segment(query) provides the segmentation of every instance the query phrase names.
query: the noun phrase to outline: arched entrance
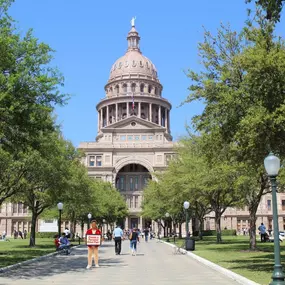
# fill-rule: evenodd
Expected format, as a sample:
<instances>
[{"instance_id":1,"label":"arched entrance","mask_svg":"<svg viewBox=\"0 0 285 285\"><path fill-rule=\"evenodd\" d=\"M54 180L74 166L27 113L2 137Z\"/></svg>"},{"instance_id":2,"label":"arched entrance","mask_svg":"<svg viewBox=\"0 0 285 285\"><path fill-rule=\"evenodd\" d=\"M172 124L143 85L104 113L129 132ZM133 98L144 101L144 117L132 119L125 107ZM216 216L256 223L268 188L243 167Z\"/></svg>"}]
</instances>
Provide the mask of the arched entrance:
<instances>
[{"instance_id":1,"label":"arched entrance","mask_svg":"<svg viewBox=\"0 0 285 285\"><path fill-rule=\"evenodd\" d=\"M133 228L137 228L142 229L146 227L144 219L141 216L141 210L142 198L143 190L147 183L150 178L151 180L151 175L148 169L144 166L140 164L136 163L130 163L123 166L117 173L115 181L116 188L118 189L123 196L126 202L129 209L129 215L126 219L124 223L124 228L128 229Z\"/></svg>"}]
</instances>

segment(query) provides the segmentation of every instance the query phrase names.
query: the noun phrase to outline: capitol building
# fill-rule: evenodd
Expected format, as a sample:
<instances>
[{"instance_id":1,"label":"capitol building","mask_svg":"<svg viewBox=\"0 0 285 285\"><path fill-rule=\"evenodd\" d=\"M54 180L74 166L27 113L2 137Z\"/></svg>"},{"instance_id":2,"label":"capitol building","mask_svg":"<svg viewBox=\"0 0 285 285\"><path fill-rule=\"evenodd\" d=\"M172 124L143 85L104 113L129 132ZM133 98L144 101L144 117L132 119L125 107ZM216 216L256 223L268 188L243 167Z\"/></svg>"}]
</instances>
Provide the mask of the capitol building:
<instances>
[{"instance_id":1,"label":"capitol building","mask_svg":"<svg viewBox=\"0 0 285 285\"><path fill-rule=\"evenodd\" d=\"M96 107L98 118L97 135L94 141L80 143L79 149L86 154L83 162L87 169L90 177L103 180L112 183L124 198L129 209L129 216L121 223L126 228L144 228L151 225L155 231L157 225L153 221L143 218L141 214L141 208L143 196L143 190L148 180L152 178L153 173L164 171L175 153L171 132L171 103L163 95L163 87L159 79L157 70L152 61L142 54L140 46L140 37L135 27L134 20L132 20L132 25L127 37L127 46L126 53L114 62L111 68L109 78L105 86L105 98L98 102ZM30 231L31 217L27 208L21 203L4 203L0 208L0 234L5 230L9 237L15 230ZM249 213L246 207L242 209L232 208L227 209L222 217L221 224L222 228L235 229L239 232L249 228ZM257 211L257 227L262 221L268 229L272 226L272 219L271 194L263 196ZM279 230L285 230L285 194L278 192ZM36 229L40 232L48 231L57 232L57 220L51 221L39 220ZM205 218L204 229L215 229L214 214L212 213ZM68 221L63 221L62 228L71 226Z\"/></svg>"},{"instance_id":2,"label":"capitol building","mask_svg":"<svg viewBox=\"0 0 285 285\"><path fill-rule=\"evenodd\" d=\"M162 96L163 87L159 80L156 68L152 61L142 54L140 47L140 37L132 20L132 26L127 37L127 50L124 56L120 57L112 66L105 90L106 97L97 104L98 126L96 141L80 143L79 148L86 154L84 163L87 167L89 176L95 179L101 179L111 182L123 196L129 208L129 215L124 222L124 228L143 228L150 225L151 221L144 220L141 214L141 209L143 189L155 171L163 171L174 154L172 138L170 128L170 117L171 105L169 101Z\"/></svg>"}]
</instances>

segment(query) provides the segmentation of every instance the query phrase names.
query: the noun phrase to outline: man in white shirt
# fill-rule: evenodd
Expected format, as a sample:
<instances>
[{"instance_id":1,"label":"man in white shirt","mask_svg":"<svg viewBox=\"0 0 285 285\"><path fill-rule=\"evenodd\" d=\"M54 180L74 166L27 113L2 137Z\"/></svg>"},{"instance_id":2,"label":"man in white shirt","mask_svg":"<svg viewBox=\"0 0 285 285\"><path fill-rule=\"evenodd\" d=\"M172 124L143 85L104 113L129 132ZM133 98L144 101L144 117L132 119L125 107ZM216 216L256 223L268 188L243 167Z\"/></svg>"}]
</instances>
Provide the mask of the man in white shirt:
<instances>
[{"instance_id":1,"label":"man in white shirt","mask_svg":"<svg viewBox=\"0 0 285 285\"><path fill-rule=\"evenodd\" d=\"M115 251L116 255L120 255L121 251L121 244L123 236L123 232L119 225L117 225L113 232L113 237L115 241Z\"/></svg>"}]
</instances>

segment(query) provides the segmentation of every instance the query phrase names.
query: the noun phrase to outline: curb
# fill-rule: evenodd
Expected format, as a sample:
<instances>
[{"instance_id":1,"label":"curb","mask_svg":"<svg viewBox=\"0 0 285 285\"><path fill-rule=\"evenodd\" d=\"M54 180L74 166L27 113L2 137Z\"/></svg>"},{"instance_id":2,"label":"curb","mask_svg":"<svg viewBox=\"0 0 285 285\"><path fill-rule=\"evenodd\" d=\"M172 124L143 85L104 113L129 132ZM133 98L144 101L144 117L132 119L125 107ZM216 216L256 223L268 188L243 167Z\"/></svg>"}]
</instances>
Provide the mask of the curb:
<instances>
[{"instance_id":1,"label":"curb","mask_svg":"<svg viewBox=\"0 0 285 285\"><path fill-rule=\"evenodd\" d=\"M1 268L0 269L0 274L8 271L12 269L14 269L23 265L25 265L38 261L43 260L56 255L58 254L57 250L56 252L49 253L49 254L38 257L14 264ZM71 250L80 246L81 245L77 245L72 247Z\"/></svg>"},{"instance_id":2,"label":"curb","mask_svg":"<svg viewBox=\"0 0 285 285\"><path fill-rule=\"evenodd\" d=\"M236 273L235 273L228 269L222 267L214 263L195 254L191 252L184 250L186 249L181 249L181 251L185 252L188 256L209 267L236 281L241 284L246 285L260 285L260 284L250 280ZM161 242L169 246L174 247L178 247L175 245L161 240Z\"/></svg>"}]
</instances>

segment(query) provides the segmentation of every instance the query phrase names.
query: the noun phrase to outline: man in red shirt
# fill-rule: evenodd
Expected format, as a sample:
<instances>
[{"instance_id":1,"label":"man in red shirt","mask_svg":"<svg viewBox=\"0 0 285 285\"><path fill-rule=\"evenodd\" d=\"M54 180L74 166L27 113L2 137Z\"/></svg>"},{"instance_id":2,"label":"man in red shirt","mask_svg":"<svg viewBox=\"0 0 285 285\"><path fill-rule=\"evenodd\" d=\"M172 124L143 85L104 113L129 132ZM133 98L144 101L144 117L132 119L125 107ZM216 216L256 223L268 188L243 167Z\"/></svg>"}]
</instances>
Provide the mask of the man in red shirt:
<instances>
[{"instance_id":1,"label":"man in red shirt","mask_svg":"<svg viewBox=\"0 0 285 285\"><path fill-rule=\"evenodd\" d=\"M99 267L98 260L98 247L100 246L92 246L88 245L88 264L86 268L89 269L92 267L92 257L94 254L95 263L95 267ZM94 219L91 223L91 228L87 230L85 236L94 234L99 235L101 235L101 239L102 237L101 232L97 227L96 222Z\"/></svg>"}]
</instances>

